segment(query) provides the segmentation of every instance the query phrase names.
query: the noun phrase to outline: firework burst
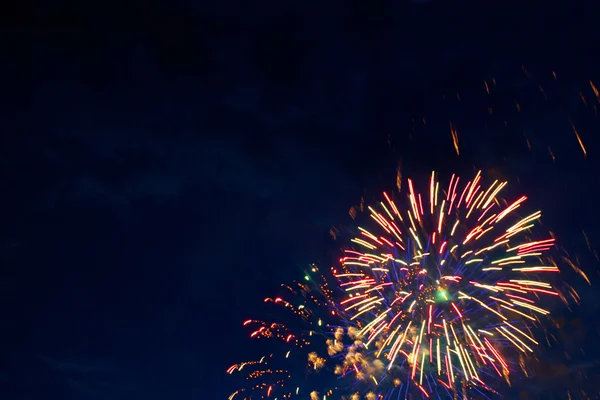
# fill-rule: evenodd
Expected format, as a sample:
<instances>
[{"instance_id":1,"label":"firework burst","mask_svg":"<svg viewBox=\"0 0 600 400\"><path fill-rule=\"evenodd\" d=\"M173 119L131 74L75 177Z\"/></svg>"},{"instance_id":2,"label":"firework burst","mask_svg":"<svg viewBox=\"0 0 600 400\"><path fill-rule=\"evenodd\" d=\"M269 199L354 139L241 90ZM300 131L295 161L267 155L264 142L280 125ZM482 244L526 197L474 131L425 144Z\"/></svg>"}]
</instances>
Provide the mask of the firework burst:
<instances>
[{"instance_id":1,"label":"firework burst","mask_svg":"<svg viewBox=\"0 0 600 400\"><path fill-rule=\"evenodd\" d=\"M559 272L559 268L546 254L555 244L555 238L548 236L537 237L533 229L541 217L540 210L521 218L516 214L528 198L524 196L508 203L499 197L507 183L496 181L484 188L480 173L465 184L453 174L447 187L441 187L433 172L427 190L420 194L408 178L408 193L391 196L385 193L380 204L368 207L369 228L359 227L351 247L344 249L339 264L322 274L313 265L314 276L306 274L306 281L287 288L294 300L266 299L285 307L300 320L298 329L283 324L249 321L244 324L256 326L250 337L274 338L301 351L302 362L314 373L328 372L339 378L333 382L324 378L316 387L330 387L324 393L312 392L311 398L381 399L396 398L449 398L459 395L464 398L488 398L496 393L494 382L503 380L510 383L510 374L538 347L537 328L548 314L547 299L564 298L551 283L551 277ZM256 362L249 379L258 379L255 385L234 393L232 397L242 394L246 398L306 398L308 392L301 390L311 376L303 375L299 381L292 378L291 369L271 369L270 364L277 365L275 353ZM240 370L251 363L233 365L228 372ZM298 381L296 390L289 390L287 384Z\"/></svg>"}]
</instances>

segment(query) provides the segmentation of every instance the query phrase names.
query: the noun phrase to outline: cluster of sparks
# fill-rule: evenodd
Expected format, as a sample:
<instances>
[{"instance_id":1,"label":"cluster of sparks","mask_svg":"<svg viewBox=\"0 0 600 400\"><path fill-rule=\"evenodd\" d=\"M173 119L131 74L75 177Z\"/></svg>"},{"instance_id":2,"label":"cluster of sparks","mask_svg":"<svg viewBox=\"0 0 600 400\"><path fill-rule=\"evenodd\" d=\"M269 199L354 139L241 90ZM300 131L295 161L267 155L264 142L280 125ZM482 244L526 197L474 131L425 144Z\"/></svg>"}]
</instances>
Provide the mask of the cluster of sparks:
<instances>
[{"instance_id":1,"label":"cluster of sparks","mask_svg":"<svg viewBox=\"0 0 600 400\"><path fill-rule=\"evenodd\" d=\"M522 107L527 107L527 105L522 105L517 99L513 99L513 105L509 106L505 105L497 106L490 100L495 94L503 89L498 90L498 81L494 78L484 80L483 85L488 101L487 113L491 117L503 119L504 126L508 126L509 120L508 114L501 109L513 109L518 113L522 113ZM585 108L585 111L591 111L594 117L598 118L598 106L600 103L600 92L597 86L592 80L588 80L585 84L582 83L578 94L579 100ZM527 69L525 65L521 65L521 70L527 80L530 80L535 91L539 93L544 101L556 100L556 89L550 85L546 86L548 79L542 79L543 75L539 77L541 80L536 79L532 73ZM570 111L568 117L564 119L571 125L569 131L573 134L575 142L582 154L584 159L587 158L588 150L584 144L584 140L572 117ZM460 155L459 138L459 134L455 121L449 121L450 132L453 146L457 155ZM460 93L456 91L455 96L440 95L444 102L452 102L461 103L462 99ZM553 162L556 162L556 156L550 145L551 144L547 144L547 151ZM532 141L539 142L536 138L530 138L526 136L526 143L529 150L532 150ZM559 81L556 71L551 71L552 81L557 82ZM581 118L585 118L589 116L588 112L581 114ZM560 109L570 109L563 104ZM426 124L426 120L422 119L423 124ZM574 101L570 104L577 104Z\"/></svg>"},{"instance_id":2,"label":"cluster of sparks","mask_svg":"<svg viewBox=\"0 0 600 400\"><path fill-rule=\"evenodd\" d=\"M453 175L447 187L442 187L432 172L427 192L419 193L409 178L406 200L383 193L383 202L367 208L371 223L369 229L358 227L358 237L351 240L353 247L344 249L338 265L331 267L328 277L315 266L295 287L284 285L291 297L264 300L284 307L299 318L301 329L283 324L249 320L243 325L254 326L251 338L273 338L289 348L281 357L272 354L255 361L232 365L228 373L254 367L247 380L258 383L234 392L229 400L239 396L245 399L329 398L380 400L395 398L488 398L497 393L491 382L505 381L509 384L515 356L521 361L537 347L536 328L550 312L543 304L555 297L567 301L551 283L553 274L559 273L559 267L545 253L556 245L553 237L536 237L532 230L541 217L540 210L523 217L517 213L528 197L523 196L511 202L504 201L499 196L508 183L496 181L485 188L479 173L464 185L458 176ZM306 380L323 371L328 371L338 378L325 392L303 391ZM297 352L308 369L299 379L292 377L297 368ZM269 365L280 365L282 359L293 359L287 367L274 368ZM318 355L322 348L326 356Z\"/></svg>"}]
</instances>

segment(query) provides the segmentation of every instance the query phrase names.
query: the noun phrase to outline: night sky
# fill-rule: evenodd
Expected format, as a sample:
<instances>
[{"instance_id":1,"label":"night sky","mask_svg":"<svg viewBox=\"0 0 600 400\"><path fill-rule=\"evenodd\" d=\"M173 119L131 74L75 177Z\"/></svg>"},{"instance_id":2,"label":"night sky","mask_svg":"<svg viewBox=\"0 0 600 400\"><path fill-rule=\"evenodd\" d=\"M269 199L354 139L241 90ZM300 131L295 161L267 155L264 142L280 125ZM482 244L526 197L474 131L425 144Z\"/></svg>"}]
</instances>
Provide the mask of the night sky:
<instances>
[{"instance_id":1,"label":"night sky","mask_svg":"<svg viewBox=\"0 0 600 400\"><path fill-rule=\"evenodd\" d=\"M595 283L590 289L582 278L568 273L584 302L571 313L558 309L569 321L568 359L560 348L550 359L567 369L528 381L527 391L566 396L568 381L585 388L589 396L600 393L599 371L589 366L600 359L599 332L598 260L594 253L600 241L599 101L592 86L600 87L598 5L590 1L522 2L402 1L160 1L52 2L32 8L14 8L3 28L12 38L3 43L1 175L0 362L0 395L1 399L224 399L240 382L225 373L227 366L253 356L242 320L259 315L263 298L274 294L281 282L291 282L311 262L329 264L339 244L329 234L330 227L353 224L347 211L363 197L367 203L395 187L396 173L425 180L434 168L445 181L454 172L465 175L481 169L487 178L505 177L513 183L513 193L529 195L531 206L544 210L543 222ZM455 150L449 124L457 128L459 153ZM571 122L582 140L587 156L577 141Z\"/></svg>"}]
</instances>

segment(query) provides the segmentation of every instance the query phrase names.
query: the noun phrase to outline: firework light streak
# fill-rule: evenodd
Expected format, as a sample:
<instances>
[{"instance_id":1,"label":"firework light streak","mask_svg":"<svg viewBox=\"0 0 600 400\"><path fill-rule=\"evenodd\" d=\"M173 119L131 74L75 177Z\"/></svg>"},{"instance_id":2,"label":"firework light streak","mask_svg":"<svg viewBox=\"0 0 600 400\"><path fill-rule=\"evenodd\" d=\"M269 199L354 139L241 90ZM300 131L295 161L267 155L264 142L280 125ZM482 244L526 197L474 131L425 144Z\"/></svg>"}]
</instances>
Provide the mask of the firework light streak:
<instances>
[{"instance_id":1,"label":"firework light streak","mask_svg":"<svg viewBox=\"0 0 600 400\"><path fill-rule=\"evenodd\" d=\"M306 374L296 388L289 385L299 381L291 376L293 367L276 369L278 354L272 354L257 361L237 364L228 369L229 373L253 367L248 379L259 383L233 393L230 398L318 398L371 399L406 398L448 398L459 393L465 398L494 395L493 383L504 379L510 384L509 378L514 369L512 359L520 353L526 355L534 353L537 345L535 329L549 313L547 300L562 296L550 281L559 271L558 266L544 254L556 245L553 237L538 237L532 230L541 218L540 210L521 217L516 214L524 208L526 195L508 203L498 197L508 183L496 181L485 187L479 173L465 184L454 174L445 188L432 172L427 191L420 193L412 180L407 179L406 200L383 192L383 202L366 208L370 225L360 227L337 265L325 274L315 266L296 287L284 286L295 300L266 299L300 318L303 328L298 331L284 324L250 320L243 324L254 327L250 337L275 339L292 349L281 354L289 361L290 353L300 353L312 374L328 370L339 377L334 388L320 393L306 387ZM326 350L327 356L319 356L319 346Z\"/></svg>"}]
</instances>

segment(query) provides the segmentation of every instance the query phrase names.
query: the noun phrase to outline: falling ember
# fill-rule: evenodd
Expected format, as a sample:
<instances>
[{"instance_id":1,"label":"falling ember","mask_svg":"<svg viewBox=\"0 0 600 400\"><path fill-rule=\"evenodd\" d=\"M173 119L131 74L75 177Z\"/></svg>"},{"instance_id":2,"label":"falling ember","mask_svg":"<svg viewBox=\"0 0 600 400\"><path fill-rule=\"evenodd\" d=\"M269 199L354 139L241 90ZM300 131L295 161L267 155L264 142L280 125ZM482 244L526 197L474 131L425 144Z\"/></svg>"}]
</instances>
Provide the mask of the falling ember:
<instances>
[{"instance_id":1,"label":"falling ember","mask_svg":"<svg viewBox=\"0 0 600 400\"><path fill-rule=\"evenodd\" d=\"M589 83L595 95L599 102L600 102L600 94L598 89L590 79Z\"/></svg>"},{"instance_id":2,"label":"falling ember","mask_svg":"<svg viewBox=\"0 0 600 400\"><path fill-rule=\"evenodd\" d=\"M396 186L399 192L402 188L402 165L399 161L396 171Z\"/></svg>"},{"instance_id":3,"label":"falling ember","mask_svg":"<svg viewBox=\"0 0 600 400\"><path fill-rule=\"evenodd\" d=\"M572 121L570 121L570 123L574 133L575 133L577 140L583 152L584 156L584 158L587 157L587 153L586 148L585 148L578 132Z\"/></svg>"},{"instance_id":4,"label":"falling ember","mask_svg":"<svg viewBox=\"0 0 600 400\"><path fill-rule=\"evenodd\" d=\"M432 173L423 187L407 178L404 192L384 192L380 203L353 208L353 218L360 223L350 247L345 246L337 263L322 272L315 264L305 271L304 278L290 286L282 285L287 294L265 299L265 306L281 308L280 321L292 318L290 324L249 319L244 322L253 340L270 339L282 349L257 361L248 361L230 366L228 373L245 372L249 384L230 395L239 399L268 398L291 399L307 393L313 399L340 398L358 399L356 392L366 393L366 399L418 398L474 398L485 393L496 394L494 383L504 380L509 383L514 364L526 370L525 355L535 353L539 340L530 328L549 316L551 303L565 297L552 281L561 268L546 254L555 247L555 237L537 233L541 212L525 212L527 196L516 197L506 202L500 196L508 182L485 182L480 171L471 180L453 175L447 183L441 182L437 173ZM337 382L333 388L311 387L300 390L312 376L331 374L333 378L315 381ZM561 262L570 266L589 282L586 275L567 258ZM577 301L578 295L569 287L569 294Z\"/></svg>"},{"instance_id":5,"label":"falling ember","mask_svg":"<svg viewBox=\"0 0 600 400\"><path fill-rule=\"evenodd\" d=\"M450 125L450 130L452 137L454 147L457 154L458 156L459 154L459 147L458 143L459 143L458 137L458 133L452 123Z\"/></svg>"},{"instance_id":6,"label":"falling ember","mask_svg":"<svg viewBox=\"0 0 600 400\"><path fill-rule=\"evenodd\" d=\"M550 146L548 146L548 150L549 154L553 161L556 161L554 153L553 154L552 150Z\"/></svg>"}]
</instances>

